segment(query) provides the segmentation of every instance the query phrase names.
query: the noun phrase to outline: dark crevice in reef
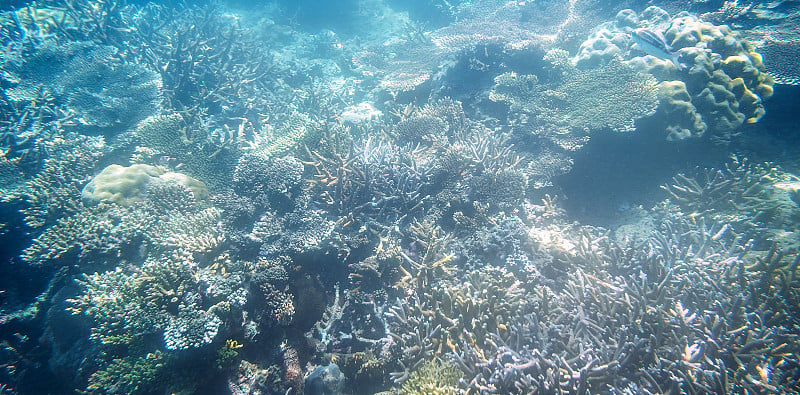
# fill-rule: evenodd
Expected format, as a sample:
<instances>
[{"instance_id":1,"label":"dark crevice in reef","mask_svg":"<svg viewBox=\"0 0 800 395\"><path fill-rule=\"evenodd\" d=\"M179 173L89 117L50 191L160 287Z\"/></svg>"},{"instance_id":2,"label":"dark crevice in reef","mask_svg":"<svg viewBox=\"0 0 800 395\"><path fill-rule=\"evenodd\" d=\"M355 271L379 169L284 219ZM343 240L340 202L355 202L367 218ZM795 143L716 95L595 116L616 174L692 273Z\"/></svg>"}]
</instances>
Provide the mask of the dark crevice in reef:
<instances>
[{"instance_id":1,"label":"dark crevice in reef","mask_svg":"<svg viewBox=\"0 0 800 395\"><path fill-rule=\"evenodd\" d=\"M728 150L712 143L655 141L644 133L603 132L593 136L591 141L574 155L574 166L570 172L557 178L555 182L564 191L564 207L571 218L583 223L607 227L623 212L634 206L651 207L667 196L659 187L669 181L676 173L689 172L697 166L718 167L728 161Z\"/></svg>"}]
</instances>

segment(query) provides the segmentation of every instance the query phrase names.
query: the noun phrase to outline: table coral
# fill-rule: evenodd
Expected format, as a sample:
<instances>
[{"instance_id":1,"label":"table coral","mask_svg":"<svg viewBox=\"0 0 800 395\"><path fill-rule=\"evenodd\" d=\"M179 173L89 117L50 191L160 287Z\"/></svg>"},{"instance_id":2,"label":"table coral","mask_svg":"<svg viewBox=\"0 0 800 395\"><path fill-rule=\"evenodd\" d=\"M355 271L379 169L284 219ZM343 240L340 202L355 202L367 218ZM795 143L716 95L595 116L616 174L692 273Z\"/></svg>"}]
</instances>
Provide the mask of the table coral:
<instances>
[{"instance_id":1,"label":"table coral","mask_svg":"<svg viewBox=\"0 0 800 395\"><path fill-rule=\"evenodd\" d=\"M495 77L495 84L489 94L490 100L507 104L511 111L523 115L532 133L545 137L567 150L578 149L588 140L590 132L606 128L617 131L633 131L635 121L650 114L655 110L657 102L657 88L655 79L648 75L639 73L627 65L613 58L600 67L583 70L562 62L555 56L546 56L563 75L557 82L541 80L537 75L521 75L511 71Z\"/></svg>"}]
</instances>

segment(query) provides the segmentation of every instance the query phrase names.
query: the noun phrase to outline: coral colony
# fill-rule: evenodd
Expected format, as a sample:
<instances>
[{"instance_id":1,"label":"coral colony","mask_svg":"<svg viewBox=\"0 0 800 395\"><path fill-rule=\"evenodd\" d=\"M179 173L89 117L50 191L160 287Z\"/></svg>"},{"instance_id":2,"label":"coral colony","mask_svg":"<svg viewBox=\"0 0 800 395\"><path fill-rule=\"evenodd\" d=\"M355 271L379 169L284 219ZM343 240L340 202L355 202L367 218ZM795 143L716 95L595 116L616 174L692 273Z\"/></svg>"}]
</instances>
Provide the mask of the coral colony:
<instances>
[{"instance_id":1,"label":"coral colony","mask_svg":"<svg viewBox=\"0 0 800 395\"><path fill-rule=\"evenodd\" d=\"M0 394L179 394L772 394L800 392L800 150L796 136L800 3L787 1L761 2L548 0L273 2L154 2L115 0L19 0L0 7Z\"/></svg>"}]
</instances>

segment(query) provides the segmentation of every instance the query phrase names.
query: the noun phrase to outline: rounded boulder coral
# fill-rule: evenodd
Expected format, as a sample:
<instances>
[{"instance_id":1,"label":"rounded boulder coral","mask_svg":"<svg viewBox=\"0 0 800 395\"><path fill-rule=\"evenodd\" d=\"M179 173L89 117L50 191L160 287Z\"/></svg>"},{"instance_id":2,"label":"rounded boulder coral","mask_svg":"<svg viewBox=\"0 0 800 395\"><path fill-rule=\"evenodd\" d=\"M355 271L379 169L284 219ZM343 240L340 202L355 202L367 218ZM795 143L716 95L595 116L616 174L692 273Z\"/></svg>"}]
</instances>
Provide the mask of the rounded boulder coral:
<instances>
[{"instance_id":1,"label":"rounded boulder coral","mask_svg":"<svg viewBox=\"0 0 800 395\"><path fill-rule=\"evenodd\" d=\"M181 185L193 193L195 199L204 200L208 197L208 190L204 183L189 176L180 173L168 172L158 167L142 164L137 164L127 167L116 164L112 164L103 169L94 179L85 186L82 192L82 198L88 202L99 202L105 200L124 205L139 201L146 197L148 186L154 183L171 183Z\"/></svg>"},{"instance_id":2,"label":"rounded boulder coral","mask_svg":"<svg viewBox=\"0 0 800 395\"><path fill-rule=\"evenodd\" d=\"M657 124L663 125L663 132L668 141L705 136L726 140L742 125L759 121L766 114L762 101L772 96L774 79L766 70L761 55L755 50L755 46L727 25L714 25L686 12L671 17L662 9L651 5L639 15L630 10L621 10L616 19L601 25L582 45L572 62L580 69L593 69L619 58L638 71L652 75L661 83L659 107L653 117ZM651 31L655 37L662 37L669 53L654 53L641 47L632 36L636 29ZM682 116L675 117L677 110Z\"/></svg>"}]
</instances>

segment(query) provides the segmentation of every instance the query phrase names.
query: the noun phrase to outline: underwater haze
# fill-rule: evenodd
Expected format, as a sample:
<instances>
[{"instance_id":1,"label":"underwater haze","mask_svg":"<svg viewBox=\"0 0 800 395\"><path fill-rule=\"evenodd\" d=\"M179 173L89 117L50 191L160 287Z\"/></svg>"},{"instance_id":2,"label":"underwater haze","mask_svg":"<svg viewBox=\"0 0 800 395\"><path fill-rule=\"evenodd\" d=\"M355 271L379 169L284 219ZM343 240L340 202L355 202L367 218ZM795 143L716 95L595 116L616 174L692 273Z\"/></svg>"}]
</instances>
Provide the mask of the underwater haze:
<instances>
[{"instance_id":1,"label":"underwater haze","mask_svg":"<svg viewBox=\"0 0 800 395\"><path fill-rule=\"evenodd\" d=\"M800 30L800 2L732 0L311 0L279 1L9 0L0 9L0 394L462 395L509 394L800 394Z\"/></svg>"}]
</instances>

